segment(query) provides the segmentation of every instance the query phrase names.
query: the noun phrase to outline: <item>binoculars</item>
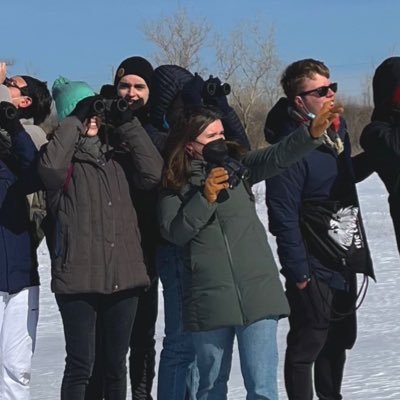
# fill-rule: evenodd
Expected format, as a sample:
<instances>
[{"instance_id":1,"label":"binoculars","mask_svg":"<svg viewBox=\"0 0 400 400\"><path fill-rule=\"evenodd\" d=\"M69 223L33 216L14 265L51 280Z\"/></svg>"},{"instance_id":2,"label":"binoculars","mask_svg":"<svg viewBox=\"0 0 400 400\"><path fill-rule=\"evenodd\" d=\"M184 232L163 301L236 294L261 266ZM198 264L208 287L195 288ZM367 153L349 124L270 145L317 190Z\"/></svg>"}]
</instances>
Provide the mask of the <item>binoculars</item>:
<instances>
[{"instance_id":1,"label":"binoculars","mask_svg":"<svg viewBox=\"0 0 400 400\"><path fill-rule=\"evenodd\" d=\"M231 91L231 85L228 84L230 83L226 83L218 84L219 83L213 81L214 77L210 74L210 78L204 82L203 91L203 97L208 97L227 96Z\"/></svg>"},{"instance_id":2,"label":"binoculars","mask_svg":"<svg viewBox=\"0 0 400 400\"><path fill-rule=\"evenodd\" d=\"M129 107L128 102L124 98L120 98L108 99L102 98L94 101L92 105L91 115L105 115L106 117L115 115L115 113L121 112L125 112Z\"/></svg>"},{"instance_id":3,"label":"binoculars","mask_svg":"<svg viewBox=\"0 0 400 400\"><path fill-rule=\"evenodd\" d=\"M229 188L231 189L237 186L244 179L248 176L249 172L248 168L239 161L233 158L226 154L213 150L209 146L209 148L203 147L203 157L207 164L207 169L210 170L215 167L223 167L228 173L228 180Z\"/></svg>"},{"instance_id":4,"label":"binoculars","mask_svg":"<svg viewBox=\"0 0 400 400\"><path fill-rule=\"evenodd\" d=\"M5 106L2 113L3 113L4 117L9 120L13 120L17 118L17 110L14 106L10 105L6 106Z\"/></svg>"}]
</instances>

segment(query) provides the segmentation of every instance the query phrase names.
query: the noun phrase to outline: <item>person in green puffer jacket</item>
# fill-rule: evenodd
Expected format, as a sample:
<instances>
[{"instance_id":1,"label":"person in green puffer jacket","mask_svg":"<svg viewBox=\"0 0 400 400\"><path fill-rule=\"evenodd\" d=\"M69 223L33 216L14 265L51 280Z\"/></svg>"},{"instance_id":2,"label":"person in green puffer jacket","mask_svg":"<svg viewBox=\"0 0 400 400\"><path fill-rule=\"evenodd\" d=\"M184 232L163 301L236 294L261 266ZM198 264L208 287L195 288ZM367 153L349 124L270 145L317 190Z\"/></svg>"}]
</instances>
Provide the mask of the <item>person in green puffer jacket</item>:
<instances>
[{"instance_id":1,"label":"person in green puffer jacket","mask_svg":"<svg viewBox=\"0 0 400 400\"><path fill-rule=\"evenodd\" d=\"M278 174L322 143L320 136L343 109L326 103L309 128L301 127L279 143L268 148L249 152L239 157L239 151L225 141L220 115L210 108L202 107L186 111L169 136L167 144L167 161L163 178L164 189L161 195L159 210L161 233L165 239L184 248L185 269L184 274L184 305L183 314L185 329L192 332L200 378L197 399L226 399L234 336L237 336L242 372L249 399L277 399L277 348L276 339L277 323L280 318L288 316L289 310L272 253L268 243L265 230L257 215L251 185ZM233 170L242 170L239 177ZM216 159L224 160L220 165Z\"/></svg>"}]
</instances>

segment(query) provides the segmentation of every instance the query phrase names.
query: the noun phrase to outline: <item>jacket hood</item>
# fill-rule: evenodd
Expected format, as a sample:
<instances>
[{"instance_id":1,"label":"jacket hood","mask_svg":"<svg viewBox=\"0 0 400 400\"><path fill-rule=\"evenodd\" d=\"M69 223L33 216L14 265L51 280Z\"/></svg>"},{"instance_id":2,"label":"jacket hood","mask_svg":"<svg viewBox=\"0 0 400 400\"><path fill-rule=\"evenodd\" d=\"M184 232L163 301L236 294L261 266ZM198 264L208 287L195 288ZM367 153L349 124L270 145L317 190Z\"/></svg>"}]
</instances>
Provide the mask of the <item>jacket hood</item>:
<instances>
[{"instance_id":1,"label":"jacket hood","mask_svg":"<svg viewBox=\"0 0 400 400\"><path fill-rule=\"evenodd\" d=\"M154 72L151 85L152 89L150 99L150 117L153 124L158 128L163 128L164 118L171 104L181 90L185 83L193 78L193 74L187 70L177 65L160 65Z\"/></svg>"},{"instance_id":2,"label":"jacket hood","mask_svg":"<svg viewBox=\"0 0 400 400\"><path fill-rule=\"evenodd\" d=\"M288 111L289 106L289 102L287 98L282 97L273 107L269 112L267 116L264 128L264 133L266 141L271 144L277 143L282 137L287 135L287 125L291 122Z\"/></svg>"},{"instance_id":3,"label":"jacket hood","mask_svg":"<svg viewBox=\"0 0 400 400\"><path fill-rule=\"evenodd\" d=\"M373 99L375 108L374 109L371 119L385 121L389 120L392 108L394 104L400 104L400 57L390 57L380 64L375 71L372 84L373 88Z\"/></svg>"}]
</instances>

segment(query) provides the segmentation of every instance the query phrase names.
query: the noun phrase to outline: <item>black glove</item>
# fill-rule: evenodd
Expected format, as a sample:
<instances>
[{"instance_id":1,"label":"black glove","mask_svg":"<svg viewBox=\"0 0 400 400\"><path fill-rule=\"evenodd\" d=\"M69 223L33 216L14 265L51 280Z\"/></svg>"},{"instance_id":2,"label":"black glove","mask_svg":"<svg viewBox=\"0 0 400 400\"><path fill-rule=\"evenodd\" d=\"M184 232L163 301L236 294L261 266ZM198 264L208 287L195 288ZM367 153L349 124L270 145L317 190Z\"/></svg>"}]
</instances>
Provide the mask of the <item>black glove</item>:
<instances>
[{"instance_id":1,"label":"black glove","mask_svg":"<svg viewBox=\"0 0 400 400\"><path fill-rule=\"evenodd\" d=\"M0 102L0 127L6 130L10 134L15 134L19 132L24 130L24 129L18 117L18 111L16 107L11 103L4 101Z\"/></svg>"},{"instance_id":2,"label":"black glove","mask_svg":"<svg viewBox=\"0 0 400 400\"><path fill-rule=\"evenodd\" d=\"M224 114L230 111L230 107L228 102L227 97L221 90L222 84L221 80L217 77L210 76L210 77L204 84L203 96L204 104L213 106L218 108ZM210 93L207 89L207 85L210 85L215 93Z\"/></svg>"},{"instance_id":3,"label":"black glove","mask_svg":"<svg viewBox=\"0 0 400 400\"><path fill-rule=\"evenodd\" d=\"M74 109L70 114L72 116L76 116L83 124L85 120L97 115L101 115L105 110L105 107L101 96L97 95L93 95L95 96L90 96L83 99L79 101Z\"/></svg>"},{"instance_id":4,"label":"black glove","mask_svg":"<svg viewBox=\"0 0 400 400\"><path fill-rule=\"evenodd\" d=\"M186 82L182 89L181 93L183 102L185 106L199 106L203 105L202 94L204 84L204 80L196 72L195 75L190 81Z\"/></svg>"},{"instance_id":5,"label":"black glove","mask_svg":"<svg viewBox=\"0 0 400 400\"><path fill-rule=\"evenodd\" d=\"M116 127L118 127L128 122L132 121L135 115L135 110L134 112L131 108L127 108L127 109L122 111L116 110L112 113L112 116L111 120L112 124Z\"/></svg>"}]
</instances>

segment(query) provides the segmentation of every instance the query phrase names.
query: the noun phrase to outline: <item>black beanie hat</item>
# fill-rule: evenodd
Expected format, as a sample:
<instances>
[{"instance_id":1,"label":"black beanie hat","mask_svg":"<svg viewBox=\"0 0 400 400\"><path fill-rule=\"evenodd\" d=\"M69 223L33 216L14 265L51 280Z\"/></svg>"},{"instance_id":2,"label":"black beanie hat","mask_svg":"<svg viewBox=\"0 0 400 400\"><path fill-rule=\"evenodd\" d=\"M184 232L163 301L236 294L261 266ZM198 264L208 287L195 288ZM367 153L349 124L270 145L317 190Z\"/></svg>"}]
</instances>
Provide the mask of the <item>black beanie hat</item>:
<instances>
[{"instance_id":1,"label":"black beanie hat","mask_svg":"<svg viewBox=\"0 0 400 400\"><path fill-rule=\"evenodd\" d=\"M114 80L114 85L117 86L122 77L128 75L135 75L139 76L145 80L146 84L150 87L152 77L153 73L153 68L149 61L148 61L142 57L138 56L134 56L128 58L121 62L116 72Z\"/></svg>"}]
</instances>

